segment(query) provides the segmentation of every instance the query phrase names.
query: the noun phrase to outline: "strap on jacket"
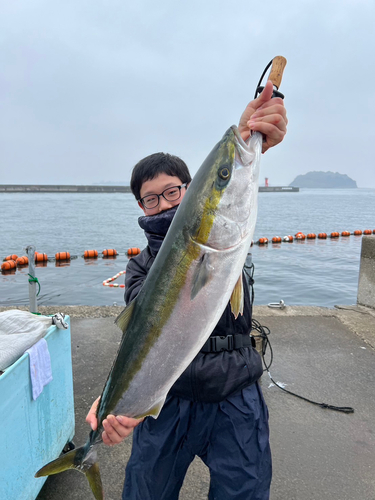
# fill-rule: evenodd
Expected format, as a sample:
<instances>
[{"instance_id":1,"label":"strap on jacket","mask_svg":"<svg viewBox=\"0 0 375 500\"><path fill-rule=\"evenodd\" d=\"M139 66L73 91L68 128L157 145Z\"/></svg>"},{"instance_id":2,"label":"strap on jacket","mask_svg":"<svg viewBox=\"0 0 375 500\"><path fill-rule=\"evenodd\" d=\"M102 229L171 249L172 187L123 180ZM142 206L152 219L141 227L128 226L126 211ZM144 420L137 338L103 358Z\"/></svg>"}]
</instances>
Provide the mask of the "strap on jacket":
<instances>
[{"instance_id":1,"label":"strap on jacket","mask_svg":"<svg viewBox=\"0 0 375 500\"><path fill-rule=\"evenodd\" d=\"M243 347L254 346L253 338L247 335L237 334L238 335L218 336L210 336L203 346L201 352L207 353L210 352L231 351Z\"/></svg>"}]
</instances>

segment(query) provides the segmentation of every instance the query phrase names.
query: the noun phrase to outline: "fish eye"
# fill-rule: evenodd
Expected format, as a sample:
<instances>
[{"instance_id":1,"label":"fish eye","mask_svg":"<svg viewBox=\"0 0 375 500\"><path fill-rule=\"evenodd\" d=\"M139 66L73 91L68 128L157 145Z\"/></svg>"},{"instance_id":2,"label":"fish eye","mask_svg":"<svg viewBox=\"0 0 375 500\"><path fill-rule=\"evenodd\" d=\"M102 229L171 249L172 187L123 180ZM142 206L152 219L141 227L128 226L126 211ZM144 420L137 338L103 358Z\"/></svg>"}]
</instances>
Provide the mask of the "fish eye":
<instances>
[{"instance_id":1,"label":"fish eye","mask_svg":"<svg viewBox=\"0 0 375 500\"><path fill-rule=\"evenodd\" d=\"M230 174L229 168L225 167L224 168L223 167L219 173L219 177L224 180L227 180L229 178Z\"/></svg>"}]
</instances>

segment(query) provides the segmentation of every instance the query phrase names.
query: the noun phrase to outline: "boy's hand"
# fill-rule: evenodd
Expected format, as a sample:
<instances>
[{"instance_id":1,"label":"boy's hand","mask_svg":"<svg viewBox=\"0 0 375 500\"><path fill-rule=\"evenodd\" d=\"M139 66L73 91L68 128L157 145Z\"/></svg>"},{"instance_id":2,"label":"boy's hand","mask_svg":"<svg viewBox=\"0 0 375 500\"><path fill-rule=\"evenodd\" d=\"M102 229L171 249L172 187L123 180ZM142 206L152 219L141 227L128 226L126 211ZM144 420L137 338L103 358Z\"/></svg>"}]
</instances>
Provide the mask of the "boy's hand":
<instances>
[{"instance_id":1,"label":"boy's hand","mask_svg":"<svg viewBox=\"0 0 375 500\"><path fill-rule=\"evenodd\" d=\"M123 416L108 415L107 419L103 421L104 430L102 434L103 443L109 446L112 446L121 442L130 435L136 426L144 420L142 419L135 419ZM97 398L90 409L85 421L88 422L93 430L96 430L97 426L96 410L99 403L100 398Z\"/></svg>"},{"instance_id":2,"label":"boy's hand","mask_svg":"<svg viewBox=\"0 0 375 500\"><path fill-rule=\"evenodd\" d=\"M238 128L244 141L250 136L250 130L257 131L263 134L264 140L262 150L263 153L283 140L287 130L287 125L288 121L286 115L286 111L283 99L279 98L272 98L273 90L273 85L271 81L268 81L262 93L254 100L249 103L241 117Z\"/></svg>"}]
</instances>

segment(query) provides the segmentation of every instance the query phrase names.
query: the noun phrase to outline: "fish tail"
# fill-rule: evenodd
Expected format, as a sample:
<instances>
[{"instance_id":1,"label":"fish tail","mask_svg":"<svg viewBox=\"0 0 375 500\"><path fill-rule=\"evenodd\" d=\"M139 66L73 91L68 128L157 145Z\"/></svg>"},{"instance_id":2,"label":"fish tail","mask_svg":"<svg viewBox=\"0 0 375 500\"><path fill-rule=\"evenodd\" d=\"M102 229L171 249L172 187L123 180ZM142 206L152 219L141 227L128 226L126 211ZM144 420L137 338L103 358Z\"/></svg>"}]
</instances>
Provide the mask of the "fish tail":
<instances>
[{"instance_id":1,"label":"fish tail","mask_svg":"<svg viewBox=\"0 0 375 500\"><path fill-rule=\"evenodd\" d=\"M96 460L96 452L88 451L87 445L75 449L52 461L40 469L35 475L35 477L39 477L57 474L66 470L75 469L85 474L96 500L103 500L104 498L102 483L100 475L99 466L98 462Z\"/></svg>"}]
</instances>

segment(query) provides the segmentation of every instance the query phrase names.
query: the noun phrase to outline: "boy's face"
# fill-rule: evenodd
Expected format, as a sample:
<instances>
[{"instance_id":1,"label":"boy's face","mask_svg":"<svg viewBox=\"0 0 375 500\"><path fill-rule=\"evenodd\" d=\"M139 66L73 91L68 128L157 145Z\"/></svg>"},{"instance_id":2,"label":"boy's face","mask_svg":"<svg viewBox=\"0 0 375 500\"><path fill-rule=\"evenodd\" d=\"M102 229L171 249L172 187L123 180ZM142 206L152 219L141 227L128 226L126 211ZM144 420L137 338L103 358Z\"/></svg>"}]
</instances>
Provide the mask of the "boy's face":
<instances>
[{"instance_id":1,"label":"boy's face","mask_svg":"<svg viewBox=\"0 0 375 500\"><path fill-rule=\"evenodd\" d=\"M182 182L178 177L168 175L164 173L161 173L154 178L144 182L140 190L140 199L150 195L159 195L169 188L177 186L181 186ZM168 201L162 196L159 197L159 204L153 208L145 208L139 200L138 204L147 216L154 215L180 204L186 192L186 188L184 187L180 189L180 195L178 199L173 201Z\"/></svg>"}]
</instances>

